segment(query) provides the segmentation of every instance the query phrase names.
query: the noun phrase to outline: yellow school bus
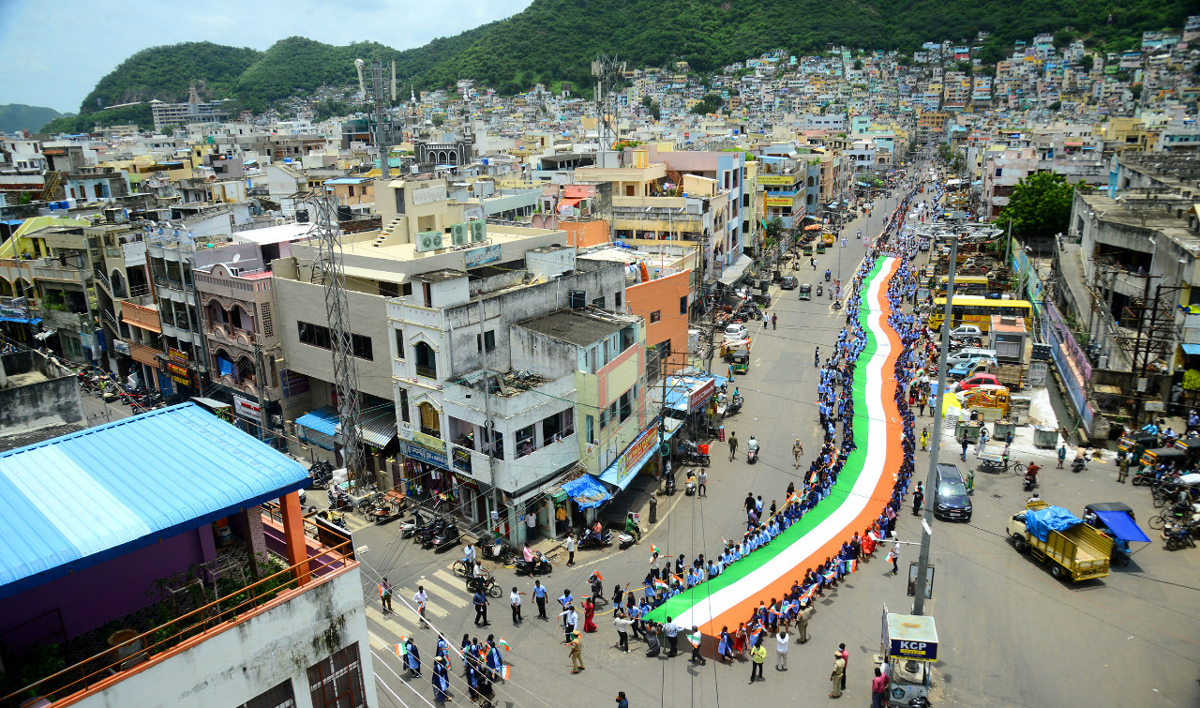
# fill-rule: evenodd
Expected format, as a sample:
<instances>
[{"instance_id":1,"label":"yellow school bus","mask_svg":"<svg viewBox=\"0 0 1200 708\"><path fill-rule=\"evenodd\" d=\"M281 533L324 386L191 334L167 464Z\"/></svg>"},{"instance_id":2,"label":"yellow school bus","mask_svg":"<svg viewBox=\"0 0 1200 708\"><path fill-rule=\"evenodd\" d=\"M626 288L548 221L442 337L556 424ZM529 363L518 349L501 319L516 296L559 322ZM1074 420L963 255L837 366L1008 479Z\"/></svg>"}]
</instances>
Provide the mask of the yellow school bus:
<instances>
[{"instance_id":1,"label":"yellow school bus","mask_svg":"<svg viewBox=\"0 0 1200 708\"><path fill-rule=\"evenodd\" d=\"M1032 330L1032 307L1030 301L1018 300L994 299L978 297L954 296L952 303L952 328L964 324L974 324L984 333L989 332L992 316L1021 317L1024 321L1027 332ZM937 332L941 329L946 301L945 297L937 297L934 301L934 309L929 318L929 326Z\"/></svg>"}]
</instances>

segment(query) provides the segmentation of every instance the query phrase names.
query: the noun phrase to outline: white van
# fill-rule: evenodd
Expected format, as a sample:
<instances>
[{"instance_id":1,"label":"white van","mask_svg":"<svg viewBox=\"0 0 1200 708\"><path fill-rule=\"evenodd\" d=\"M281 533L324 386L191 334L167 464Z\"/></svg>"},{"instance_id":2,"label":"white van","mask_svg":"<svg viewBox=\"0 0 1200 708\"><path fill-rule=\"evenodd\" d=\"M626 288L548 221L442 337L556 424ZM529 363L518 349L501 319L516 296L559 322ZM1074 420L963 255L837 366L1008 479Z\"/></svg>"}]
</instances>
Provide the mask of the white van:
<instances>
[{"instance_id":1,"label":"white van","mask_svg":"<svg viewBox=\"0 0 1200 708\"><path fill-rule=\"evenodd\" d=\"M950 353L947 360L949 369L959 364L964 363L976 358L990 358L995 360L996 354L996 350L973 347L966 347L955 352Z\"/></svg>"}]
</instances>

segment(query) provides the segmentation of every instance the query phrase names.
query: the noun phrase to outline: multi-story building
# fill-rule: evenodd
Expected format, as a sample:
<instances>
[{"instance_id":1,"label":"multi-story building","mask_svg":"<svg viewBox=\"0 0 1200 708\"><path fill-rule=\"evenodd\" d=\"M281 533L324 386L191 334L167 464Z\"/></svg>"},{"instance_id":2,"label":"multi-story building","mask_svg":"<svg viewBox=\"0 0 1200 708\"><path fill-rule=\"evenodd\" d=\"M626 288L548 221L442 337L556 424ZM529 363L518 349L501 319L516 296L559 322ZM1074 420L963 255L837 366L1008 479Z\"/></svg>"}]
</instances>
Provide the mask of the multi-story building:
<instances>
[{"instance_id":1,"label":"multi-story building","mask_svg":"<svg viewBox=\"0 0 1200 708\"><path fill-rule=\"evenodd\" d=\"M192 86L189 95L188 101L183 103L165 103L156 99L151 100L150 104L156 132L163 132L170 127L195 123L219 123L228 118L229 114L224 105L225 101L202 102L194 86Z\"/></svg>"}]
</instances>

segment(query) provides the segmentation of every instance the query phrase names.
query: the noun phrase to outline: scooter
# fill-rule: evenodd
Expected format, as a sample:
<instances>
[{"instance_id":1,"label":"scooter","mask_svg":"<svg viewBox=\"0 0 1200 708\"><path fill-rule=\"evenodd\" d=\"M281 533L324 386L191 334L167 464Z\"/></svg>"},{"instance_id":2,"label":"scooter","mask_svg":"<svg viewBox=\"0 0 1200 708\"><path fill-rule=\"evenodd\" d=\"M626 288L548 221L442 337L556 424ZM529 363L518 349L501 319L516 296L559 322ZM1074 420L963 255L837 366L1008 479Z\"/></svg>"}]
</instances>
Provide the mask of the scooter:
<instances>
[{"instance_id":1,"label":"scooter","mask_svg":"<svg viewBox=\"0 0 1200 708\"><path fill-rule=\"evenodd\" d=\"M823 284L819 283L817 285L816 292L816 296L818 297L822 296L824 291L823 288Z\"/></svg>"},{"instance_id":2,"label":"scooter","mask_svg":"<svg viewBox=\"0 0 1200 708\"><path fill-rule=\"evenodd\" d=\"M759 452L757 448L748 448L747 453L747 464L756 464L758 457L758 452Z\"/></svg>"},{"instance_id":3,"label":"scooter","mask_svg":"<svg viewBox=\"0 0 1200 708\"><path fill-rule=\"evenodd\" d=\"M400 527L400 533L402 538L411 538L417 532L428 524L428 522L418 509L414 509L412 519L401 524Z\"/></svg>"},{"instance_id":4,"label":"scooter","mask_svg":"<svg viewBox=\"0 0 1200 708\"><path fill-rule=\"evenodd\" d=\"M740 394L733 397L726 408L725 415L730 415L738 413L742 408L744 401L743 397Z\"/></svg>"},{"instance_id":5,"label":"scooter","mask_svg":"<svg viewBox=\"0 0 1200 708\"><path fill-rule=\"evenodd\" d=\"M685 482L685 495L690 496L696 495L697 487L695 477L689 476Z\"/></svg>"},{"instance_id":6,"label":"scooter","mask_svg":"<svg viewBox=\"0 0 1200 708\"><path fill-rule=\"evenodd\" d=\"M619 550L624 550L634 545L636 538L631 534L622 532L617 535L618 546ZM640 526L639 531L640 533Z\"/></svg>"},{"instance_id":7,"label":"scooter","mask_svg":"<svg viewBox=\"0 0 1200 708\"><path fill-rule=\"evenodd\" d=\"M532 561L526 561L522 558L519 558L514 562L516 575L546 575L552 573L552 566L543 553L538 552Z\"/></svg>"},{"instance_id":8,"label":"scooter","mask_svg":"<svg viewBox=\"0 0 1200 708\"><path fill-rule=\"evenodd\" d=\"M679 444L678 453L683 465L711 466L711 461L710 455L701 452L697 442L690 440L685 440Z\"/></svg>"},{"instance_id":9,"label":"scooter","mask_svg":"<svg viewBox=\"0 0 1200 708\"><path fill-rule=\"evenodd\" d=\"M481 544L481 550L483 559L501 562L506 562L512 555L512 551L506 538L499 535L495 535L489 540Z\"/></svg>"},{"instance_id":10,"label":"scooter","mask_svg":"<svg viewBox=\"0 0 1200 708\"><path fill-rule=\"evenodd\" d=\"M599 540L591 531L581 532L578 546L579 550L600 550L612 544L612 535L609 530L604 529Z\"/></svg>"},{"instance_id":11,"label":"scooter","mask_svg":"<svg viewBox=\"0 0 1200 708\"><path fill-rule=\"evenodd\" d=\"M1194 548L1195 544L1190 532L1186 527L1179 525L1173 525L1163 529L1161 536L1165 543L1165 548L1172 551L1186 546Z\"/></svg>"},{"instance_id":12,"label":"scooter","mask_svg":"<svg viewBox=\"0 0 1200 708\"><path fill-rule=\"evenodd\" d=\"M1028 475L1028 474L1024 477L1023 490L1027 492L1034 490L1038 485L1037 479L1036 475Z\"/></svg>"},{"instance_id":13,"label":"scooter","mask_svg":"<svg viewBox=\"0 0 1200 708\"><path fill-rule=\"evenodd\" d=\"M825 281L827 282L831 281L831 270L827 269L825 273Z\"/></svg>"},{"instance_id":14,"label":"scooter","mask_svg":"<svg viewBox=\"0 0 1200 708\"><path fill-rule=\"evenodd\" d=\"M665 494L672 497L676 488L675 473L671 472L666 475L664 482Z\"/></svg>"}]
</instances>

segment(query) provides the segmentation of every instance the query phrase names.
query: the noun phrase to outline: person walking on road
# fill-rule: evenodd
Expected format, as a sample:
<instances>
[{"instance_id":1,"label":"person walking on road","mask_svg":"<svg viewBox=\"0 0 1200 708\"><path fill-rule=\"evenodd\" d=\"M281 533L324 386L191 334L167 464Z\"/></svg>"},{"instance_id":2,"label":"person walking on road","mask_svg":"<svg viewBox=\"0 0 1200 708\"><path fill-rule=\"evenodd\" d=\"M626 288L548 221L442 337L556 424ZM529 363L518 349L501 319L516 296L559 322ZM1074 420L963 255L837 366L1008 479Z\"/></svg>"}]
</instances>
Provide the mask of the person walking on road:
<instances>
[{"instance_id":1,"label":"person walking on road","mask_svg":"<svg viewBox=\"0 0 1200 708\"><path fill-rule=\"evenodd\" d=\"M968 438L964 433L961 440L961 448L962 452L961 456L961 460L965 463L968 448L970 444Z\"/></svg>"},{"instance_id":2,"label":"person walking on road","mask_svg":"<svg viewBox=\"0 0 1200 708\"><path fill-rule=\"evenodd\" d=\"M568 533L565 543L565 548L568 553L568 559L567 566L574 566L574 557L577 545L574 533L573 531Z\"/></svg>"},{"instance_id":3,"label":"person walking on road","mask_svg":"<svg viewBox=\"0 0 1200 708\"><path fill-rule=\"evenodd\" d=\"M844 677L846 663L840 650L835 650L835 660L830 679L832 683L832 689L829 698L839 698L842 694L841 684Z\"/></svg>"},{"instance_id":4,"label":"person walking on road","mask_svg":"<svg viewBox=\"0 0 1200 708\"><path fill-rule=\"evenodd\" d=\"M534 593L534 598L538 608L538 613L537 618L548 621L548 616L546 612L546 607L547 593L545 587L541 585L540 580L535 580Z\"/></svg>"},{"instance_id":5,"label":"person walking on road","mask_svg":"<svg viewBox=\"0 0 1200 708\"><path fill-rule=\"evenodd\" d=\"M732 461L735 459L738 447L738 441L736 437L736 432L732 432L729 438L728 443L730 455L729 459Z\"/></svg>"},{"instance_id":6,"label":"person walking on road","mask_svg":"<svg viewBox=\"0 0 1200 708\"><path fill-rule=\"evenodd\" d=\"M701 468L698 476L697 493L699 498L707 497L707 484L708 476L705 468Z\"/></svg>"},{"instance_id":7,"label":"person walking on road","mask_svg":"<svg viewBox=\"0 0 1200 708\"><path fill-rule=\"evenodd\" d=\"M1120 456L1118 464L1119 472L1117 481L1120 483L1125 483L1129 471L1130 461L1130 457L1127 453Z\"/></svg>"},{"instance_id":8,"label":"person walking on road","mask_svg":"<svg viewBox=\"0 0 1200 708\"><path fill-rule=\"evenodd\" d=\"M488 600L482 588L481 588L473 595L473 601L476 613L474 624L477 626L489 626L487 615Z\"/></svg>"},{"instance_id":9,"label":"person walking on road","mask_svg":"<svg viewBox=\"0 0 1200 708\"><path fill-rule=\"evenodd\" d=\"M784 628L780 627L777 636L777 656L776 669L779 671L786 671L788 667L789 636Z\"/></svg>"},{"instance_id":10,"label":"person walking on road","mask_svg":"<svg viewBox=\"0 0 1200 708\"><path fill-rule=\"evenodd\" d=\"M667 656L671 658L677 655L677 648L679 627L673 622L672 617L668 616L666 622L663 626L663 632L666 637L669 646L669 650Z\"/></svg>"},{"instance_id":11,"label":"person walking on road","mask_svg":"<svg viewBox=\"0 0 1200 708\"><path fill-rule=\"evenodd\" d=\"M887 677L883 676L880 668L876 667L874 670L874 677L871 684L872 702L872 708L882 708L883 700L886 694L888 682Z\"/></svg>"},{"instance_id":12,"label":"person walking on road","mask_svg":"<svg viewBox=\"0 0 1200 708\"><path fill-rule=\"evenodd\" d=\"M814 367L819 367L820 365L819 346L817 346L814 351Z\"/></svg>"},{"instance_id":13,"label":"person walking on road","mask_svg":"<svg viewBox=\"0 0 1200 708\"><path fill-rule=\"evenodd\" d=\"M693 647L690 661L692 665L706 665L708 661L701 655L700 648L700 633L698 627L693 626L691 632L688 637L689 643L692 643Z\"/></svg>"},{"instance_id":14,"label":"person walking on road","mask_svg":"<svg viewBox=\"0 0 1200 708\"><path fill-rule=\"evenodd\" d=\"M839 643L839 650L844 663L845 668L848 668L849 653L846 647L845 643ZM840 686L843 691L846 689L846 672L844 669Z\"/></svg>"},{"instance_id":15,"label":"person walking on road","mask_svg":"<svg viewBox=\"0 0 1200 708\"><path fill-rule=\"evenodd\" d=\"M750 655L752 667L752 671L749 683L753 684L756 679L763 680L763 667L766 656L766 650L763 646L762 638L760 635L754 645L750 650Z\"/></svg>"},{"instance_id":16,"label":"person walking on road","mask_svg":"<svg viewBox=\"0 0 1200 708\"><path fill-rule=\"evenodd\" d=\"M794 467L799 470L802 455L804 454L803 446L800 440L796 439L792 449L794 460Z\"/></svg>"},{"instance_id":17,"label":"person walking on road","mask_svg":"<svg viewBox=\"0 0 1200 708\"><path fill-rule=\"evenodd\" d=\"M928 447L929 437L928 433L927 428L923 428L920 438L921 451L927 451Z\"/></svg>"},{"instance_id":18,"label":"person walking on road","mask_svg":"<svg viewBox=\"0 0 1200 708\"><path fill-rule=\"evenodd\" d=\"M425 629L428 625L426 619L426 603L428 599L428 595L424 589L423 585L419 585L416 593L414 594L413 599L417 609L417 613L420 619L420 628Z\"/></svg>"},{"instance_id":19,"label":"person walking on road","mask_svg":"<svg viewBox=\"0 0 1200 708\"><path fill-rule=\"evenodd\" d=\"M613 623L618 635L618 641L617 648L627 653L629 652L628 633L633 623L630 619L628 619L622 611L618 610L614 619Z\"/></svg>"},{"instance_id":20,"label":"person walking on road","mask_svg":"<svg viewBox=\"0 0 1200 708\"><path fill-rule=\"evenodd\" d=\"M923 483L919 482L913 497L913 510L912 512L914 516L919 516L921 511L924 497L924 492Z\"/></svg>"},{"instance_id":21,"label":"person walking on road","mask_svg":"<svg viewBox=\"0 0 1200 708\"><path fill-rule=\"evenodd\" d=\"M391 595L392 597L392 585L385 576L380 587L380 591L381 603L384 615L393 613Z\"/></svg>"},{"instance_id":22,"label":"person walking on road","mask_svg":"<svg viewBox=\"0 0 1200 708\"><path fill-rule=\"evenodd\" d=\"M773 331L777 329L777 314L772 312L771 319L771 325Z\"/></svg>"},{"instance_id":23,"label":"person walking on road","mask_svg":"<svg viewBox=\"0 0 1200 708\"><path fill-rule=\"evenodd\" d=\"M1064 441L1060 446L1057 451L1057 464L1056 469L1063 469L1064 462L1067 455L1067 447Z\"/></svg>"},{"instance_id":24,"label":"person walking on road","mask_svg":"<svg viewBox=\"0 0 1200 708\"><path fill-rule=\"evenodd\" d=\"M578 634L576 630L578 623L578 615L573 605L568 605L561 614L563 618L563 626L565 639L564 644L568 644L572 641L572 637Z\"/></svg>"},{"instance_id":25,"label":"person walking on road","mask_svg":"<svg viewBox=\"0 0 1200 708\"><path fill-rule=\"evenodd\" d=\"M892 550L889 554L888 558L892 563L893 567L892 574L894 576L898 574L898 560L900 549L900 543L897 538L894 543Z\"/></svg>"},{"instance_id":26,"label":"person walking on road","mask_svg":"<svg viewBox=\"0 0 1200 708\"><path fill-rule=\"evenodd\" d=\"M574 633L573 637L569 643L570 645L569 655L572 663L572 669L571 673L576 674L586 669L583 663L582 646L582 635L578 633Z\"/></svg>"},{"instance_id":27,"label":"person walking on road","mask_svg":"<svg viewBox=\"0 0 1200 708\"><path fill-rule=\"evenodd\" d=\"M809 618L806 610L802 608L798 612L795 619L796 624L797 644L805 644L808 640L807 630L809 622Z\"/></svg>"},{"instance_id":28,"label":"person walking on road","mask_svg":"<svg viewBox=\"0 0 1200 708\"><path fill-rule=\"evenodd\" d=\"M519 592L518 588L514 586L510 596L510 602L512 610L512 620L514 625L519 625L523 620L521 613L521 597L524 593Z\"/></svg>"}]
</instances>

